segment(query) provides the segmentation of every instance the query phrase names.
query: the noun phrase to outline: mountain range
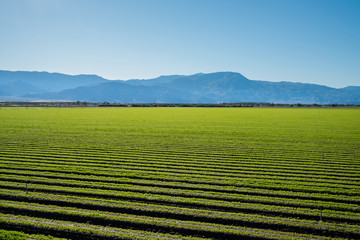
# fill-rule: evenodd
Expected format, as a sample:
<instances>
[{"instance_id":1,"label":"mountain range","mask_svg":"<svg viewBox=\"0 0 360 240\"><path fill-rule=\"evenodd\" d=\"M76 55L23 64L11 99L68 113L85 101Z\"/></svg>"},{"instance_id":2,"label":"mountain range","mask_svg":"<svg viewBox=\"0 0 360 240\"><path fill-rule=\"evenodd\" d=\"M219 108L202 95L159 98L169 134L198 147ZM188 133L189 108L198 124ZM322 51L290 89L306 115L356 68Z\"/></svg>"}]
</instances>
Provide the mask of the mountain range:
<instances>
[{"instance_id":1,"label":"mountain range","mask_svg":"<svg viewBox=\"0 0 360 240\"><path fill-rule=\"evenodd\" d=\"M96 75L69 75L57 73L17 71L0 71L0 101L74 101L130 103L225 103L250 102L275 103L328 104L360 104L360 86L351 86L343 88L333 88L321 85L304 83L282 82L274 82L251 80L236 72L220 72L205 74L161 76L153 79L113 80L108 80Z\"/></svg>"}]
</instances>

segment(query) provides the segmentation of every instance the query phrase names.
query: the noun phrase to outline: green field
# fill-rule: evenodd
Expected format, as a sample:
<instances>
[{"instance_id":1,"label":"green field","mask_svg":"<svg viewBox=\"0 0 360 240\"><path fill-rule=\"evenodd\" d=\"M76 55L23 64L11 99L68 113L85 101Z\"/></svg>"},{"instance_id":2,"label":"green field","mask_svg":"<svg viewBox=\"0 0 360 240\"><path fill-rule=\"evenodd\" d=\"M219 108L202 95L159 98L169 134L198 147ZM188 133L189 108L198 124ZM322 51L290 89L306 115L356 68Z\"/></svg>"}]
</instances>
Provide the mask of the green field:
<instances>
[{"instance_id":1,"label":"green field","mask_svg":"<svg viewBox=\"0 0 360 240\"><path fill-rule=\"evenodd\" d=\"M249 108L0 108L0 239L52 239L52 237L70 239L360 239L360 109Z\"/></svg>"}]
</instances>

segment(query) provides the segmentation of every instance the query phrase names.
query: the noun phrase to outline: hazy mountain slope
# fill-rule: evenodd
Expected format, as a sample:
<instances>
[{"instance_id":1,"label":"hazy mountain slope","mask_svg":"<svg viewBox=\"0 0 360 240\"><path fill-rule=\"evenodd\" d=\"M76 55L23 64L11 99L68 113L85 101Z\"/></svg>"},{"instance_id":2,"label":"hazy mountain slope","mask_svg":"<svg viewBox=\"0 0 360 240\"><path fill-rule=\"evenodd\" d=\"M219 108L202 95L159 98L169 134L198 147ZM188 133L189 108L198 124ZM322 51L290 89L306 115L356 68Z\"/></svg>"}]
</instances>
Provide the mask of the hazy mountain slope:
<instances>
[{"instance_id":1,"label":"hazy mountain slope","mask_svg":"<svg viewBox=\"0 0 360 240\"><path fill-rule=\"evenodd\" d=\"M38 88L43 89L47 91L60 91L68 89L75 88L81 86L92 86L109 81L101 77L94 75L75 75L75 76L57 73L39 72L13 71L0 71L0 85L12 83L20 81L31 85Z\"/></svg>"},{"instance_id":2,"label":"hazy mountain slope","mask_svg":"<svg viewBox=\"0 0 360 240\"><path fill-rule=\"evenodd\" d=\"M179 103L196 101L190 94L166 88L158 87L136 86L128 85L119 81L113 81L90 87L80 87L55 93L25 95L28 97L40 99L59 100L69 100L74 101L78 100L82 101L101 102L110 102L133 103L151 103L155 102L160 103Z\"/></svg>"},{"instance_id":3,"label":"hazy mountain slope","mask_svg":"<svg viewBox=\"0 0 360 240\"><path fill-rule=\"evenodd\" d=\"M46 92L45 90L23 81L14 81L12 82L8 82L0 85L0 96L20 96L26 94L32 93L33 94L38 93L42 93Z\"/></svg>"},{"instance_id":4,"label":"hazy mountain slope","mask_svg":"<svg viewBox=\"0 0 360 240\"><path fill-rule=\"evenodd\" d=\"M341 89L341 90L350 91L348 92L356 93L360 94L360 86L349 86Z\"/></svg>"},{"instance_id":5,"label":"hazy mountain slope","mask_svg":"<svg viewBox=\"0 0 360 240\"><path fill-rule=\"evenodd\" d=\"M157 78L149 79L144 79L142 80L138 79L134 79L125 81L123 82L130 85L143 86L155 86L165 84L170 82L176 79L181 78L186 76L182 75L170 75L168 76L161 76Z\"/></svg>"},{"instance_id":6,"label":"hazy mountain slope","mask_svg":"<svg viewBox=\"0 0 360 240\"><path fill-rule=\"evenodd\" d=\"M308 104L317 103L335 103L356 104L360 103L360 94L355 93L349 94L346 90L330 88L330 87L313 84L296 83L286 82L271 82L250 80L238 73L228 72L218 72L209 74L188 76L183 78L176 79L168 84L162 85L172 89L177 89L189 92L195 95L198 95L197 99L204 100L202 97L213 100L210 102L263 102L286 103L304 103Z\"/></svg>"}]
</instances>

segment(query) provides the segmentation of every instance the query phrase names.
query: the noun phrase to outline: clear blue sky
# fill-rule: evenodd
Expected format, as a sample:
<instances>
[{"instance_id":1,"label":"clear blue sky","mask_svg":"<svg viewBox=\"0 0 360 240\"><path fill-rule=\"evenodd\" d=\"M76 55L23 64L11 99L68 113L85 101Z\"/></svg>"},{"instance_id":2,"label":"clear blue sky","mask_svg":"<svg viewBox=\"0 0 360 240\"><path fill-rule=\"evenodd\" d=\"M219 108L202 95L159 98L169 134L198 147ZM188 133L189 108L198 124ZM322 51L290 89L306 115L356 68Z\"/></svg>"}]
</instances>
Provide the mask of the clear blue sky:
<instances>
[{"instance_id":1,"label":"clear blue sky","mask_svg":"<svg viewBox=\"0 0 360 240\"><path fill-rule=\"evenodd\" d=\"M232 71L241 73L250 79L258 80L304 82L321 84L336 87L343 87L349 85L360 85L360 0L0 0L0 70L17 70L59 72L69 74L96 74L109 79L149 78L161 75L205 73L220 71Z\"/></svg>"}]
</instances>

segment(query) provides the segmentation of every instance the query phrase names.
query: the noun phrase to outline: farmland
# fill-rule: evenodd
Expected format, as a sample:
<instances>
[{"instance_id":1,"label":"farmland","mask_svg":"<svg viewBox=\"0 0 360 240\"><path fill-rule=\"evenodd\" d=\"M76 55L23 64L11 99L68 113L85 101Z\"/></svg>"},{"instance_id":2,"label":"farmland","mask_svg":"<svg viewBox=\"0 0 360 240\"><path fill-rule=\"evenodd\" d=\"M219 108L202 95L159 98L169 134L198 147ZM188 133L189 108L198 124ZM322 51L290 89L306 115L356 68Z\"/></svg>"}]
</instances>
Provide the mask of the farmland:
<instances>
[{"instance_id":1,"label":"farmland","mask_svg":"<svg viewBox=\"0 0 360 240\"><path fill-rule=\"evenodd\" d=\"M0 236L13 236L19 239L120 239L360 239L360 109L226 108L175 108L0 108Z\"/></svg>"}]
</instances>

